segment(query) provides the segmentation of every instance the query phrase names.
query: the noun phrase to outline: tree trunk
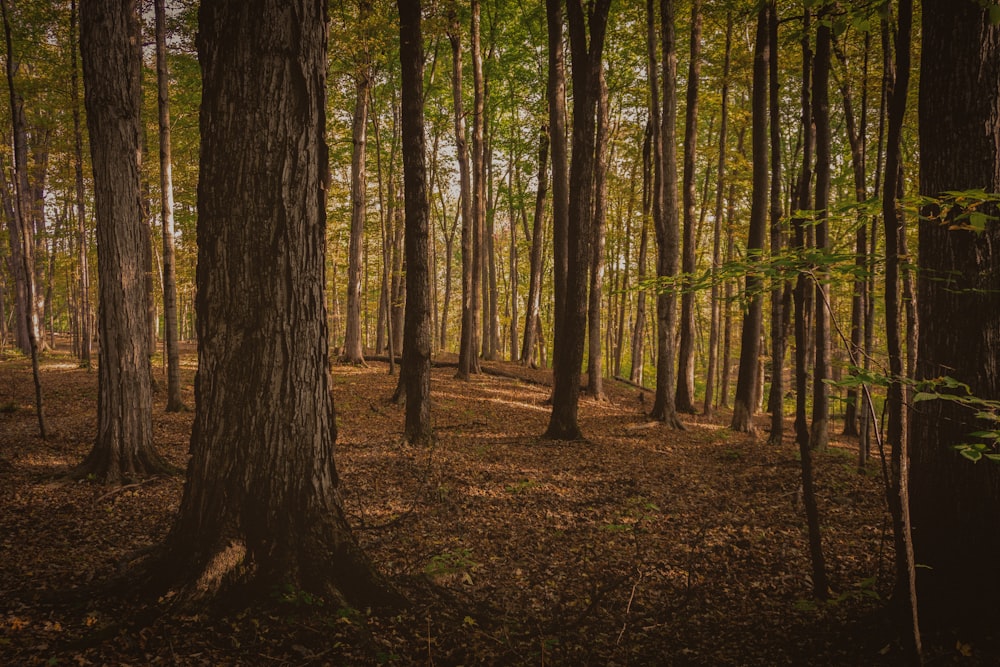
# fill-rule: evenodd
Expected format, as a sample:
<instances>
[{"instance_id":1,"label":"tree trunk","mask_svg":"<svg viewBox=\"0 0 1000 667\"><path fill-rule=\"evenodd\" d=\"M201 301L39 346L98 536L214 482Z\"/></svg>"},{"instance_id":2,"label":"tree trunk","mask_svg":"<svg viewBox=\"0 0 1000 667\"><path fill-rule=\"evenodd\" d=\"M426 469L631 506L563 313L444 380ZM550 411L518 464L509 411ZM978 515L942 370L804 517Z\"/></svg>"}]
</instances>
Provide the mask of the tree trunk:
<instances>
[{"instance_id":1,"label":"tree trunk","mask_svg":"<svg viewBox=\"0 0 1000 667\"><path fill-rule=\"evenodd\" d=\"M473 74L472 181L471 211L472 215L472 294L471 304L473 327L473 343L469 353L474 357L480 353L480 345L489 336L489 328L485 325L488 312L488 288L484 274L486 243L486 170L484 138L485 126L485 98L480 37L480 0L471 0L470 48ZM479 358L475 362L475 372L479 372Z\"/></svg>"},{"instance_id":2,"label":"tree trunk","mask_svg":"<svg viewBox=\"0 0 1000 667\"><path fill-rule=\"evenodd\" d=\"M601 306L605 258L607 189L609 115L608 110L608 90L602 65L598 71L597 120L595 143L593 225L593 240L590 264L590 276L587 323L588 329L588 379L587 394L599 400L603 399L603 378L601 334L602 326Z\"/></svg>"},{"instance_id":3,"label":"tree trunk","mask_svg":"<svg viewBox=\"0 0 1000 667\"><path fill-rule=\"evenodd\" d=\"M351 220L349 245L346 325L343 349L340 356L342 362L358 365L364 363L363 339L361 328L362 274L362 251L367 204L367 181L365 169L366 158L368 102L371 77L370 56L364 48L361 54L355 81L355 103L352 122L351 203ZM365 25L372 11L371 1L367 0L358 0L358 21L360 25Z\"/></svg>"},{"instance_id":4,"label":"tree trunk","mask_svg":"<svg viewBox=\"0 0 1000 667\"><path fill-rule=\"evenodd\" d=\"M647 123L643 145L643 205L639 252L637 260L637 276L636 281L638 292L636 299L636 308L631 343L631 364L629 380L639 385L643 385L644 352L646 309L646 289L645 284L648 249L649 223L652 212L653 188L653 143L656 130L652 121ZM651 7L652 0L647 0L647 8Z\"/></svg>"},{"instance_id":5,"label":"tree trunk","mask_svg":"<svg viewBox=\"0 0 1000 667\"><path fill-rule=\"evenodd\" d=\"M663 95L659 137L660 153L654 164L658 165L660 176L658 188L654 177L654 219L657 241L657 276L661 283L657 293L657 373L655 397L651 417L673 428L683 428L677 417L674 396L676 373L675 365L675 335L677 320L675 286L663 284L677 278L680 233L677 194L676 157L676 105L677 85L676 74L677 62L675 24L675 0L661 0L661 20ZM654 46L650 44L650 59L652 63ZM659 216L656 215L656 202L659 202Z\"/></svg>"},{"instance_id":6,"label":"tree trunk","mask_svg":"<svg viewBox=\"0 0 1000 667\"><path fill-rule=\"evenodd\" d=\"M164 0L154 0L155 20L158 104L159 116L160 169L163 261L163 297L165 341L167 370L167 412L175 412L185 409L181 396L178 336L174 232L172 169L168 83L169 79L167 60Z\"/></svg>"},{"instance_id":7,"label":"tree trunk","mask_svg":"<svg viewBox=\"0 0 1000 667\"><path fill-rule=\"evenodd\" d=\"M815 229L815 247L821 262L814 269L815 293L814 317L815 321L815 362L814 369L811 438L811 448L823 450L827 447L829 436L829 389L831 349L829 318L832 314L829 302L827 259L823 256L829 252L828 211L830 196L831 166L831 136L829 112L829 79L832 31L826 16L817 26L812 92L812 112L816 135L815 200L813 205L816 211Z\"/></svg>"},{"instance_id":8,"label":"tree trunk","mask_svg":"<svg viewBox=\"0 0 1000 667\"><path fill-rule=\"evenodd\" d=\"M542 280L543 221L547 183L547 167L549 143L548 127L543 126L539 133L537 185L531 241L529 290L528 294L523 344L521 352L521 364L534 366L535 348L538 336L539 315Z\"/></svg>"},{"instance_id":9,"label":"tree trunk","mask_svg":"<svg viewBox=\"0 0 1000 667\"><path fill-rule=\"evenodd\" d=\"M1000 618L996 601L1000 593L1000 575L993 566L1000 555L1000 532L995 509L1000 501L1000 469L992 462L969 463L952 449L955 444L979 440L970 434L979 430L996 430L996 421L976 419L976 410L947 400L918 402L912 413L912 471L913 535L916 561L933 569L921 569L918 576L922 617L938 627L955 625L963 630L994 632ZM978 5L924 0L922 23L922 48L936 57L921 60L919 101L920 195L939 198L944 192L980 188L991 194L1000 191L1000 29ZM967 210L929 206L919 224L918 302L920 327L917 381L949 376L968 385L976 398L993 401L1000 399L1000 367L996 364L1000 333L1000 226L994 218L980 232L951 228L954 217ZM998 216L995 202L981 212Z\"/></svg>"},{"instance_id":10,"label":"tree trunk","mask_svg":"<svg viewBox=\"0 0 1000 667\"><path fill-rule=\"evenodd\" d=\"M675 398L676 408L679 412L695 414L695 292L693 288L693 278L696 267L696 156L698 109L698 92L701 64L701 0L693 0L692 7L689 66L687 82L683 172L683 232L680 334L678 355L677 381Z\"/></svg>"},{"instance_id":11,"label":"tree trunk","mask_svg":"<svg viewBox=\"0 0 1000 667\"><path fill-rule=\"evenodd\" d=\"M198 395L187 483L176 523L168 538L163 575L189 585L193 595L212 594L223 586L249 585L251 594L269 595L274 586L288 585L358 606L382 599L379 582L351 534L342 509L333 452L336 430L328 366L329 356L324 288L326 147L325 143L326 3L315 0L278 3L260 0L253 2L203 2L199 11L198 49L205 82L201 114L202 133L198 211L199 256L197 293L199 345ZM246 40L231 40L230 34L244 35Z\"/></svg>"},{"instance_id":12,"label":"tree trunk","mask_svg":"<svg viewBox=\"0 0 1000 667\"><path fill-rule=\"evenodd\" d=\"M402 73L402 151L404 174L406 281L406 303L402 375L406 383L405 437L410 444L430 444L432 436L430 417L430 360L432 331L431 326L430 280L428 244L429 229L426 184L423 83L423 47L420 0L399 0L400 22L400 58Z\"/></svg>"},{"instance_id":13,"label":"tree trunk","mask_svg":"<svg viewBox=\"0 0 1000 667\"><path fill-rule=\"evenodd\" d=\"M767 7L769 40L770 45L769 78L770 166L771 173L770 192L770 248L772 260L782 254L782 222L784 213L782 205L782 164L780 122L780 91L778 67L778 20L776 2L770 2ZM783 439L784 425L784 361L786 345L786 317L785 301L787 282L782 276L773 279L771 294L771 379L769 401L769 409L771 413L770 444L780 445Z\"/></svg>"},{"instance_id":14,"label":"tree trunk","mask_svg":"<svg viewBox=\"0 0 1000 667\"><path fill-rule=\"evenodd\" d=\"M79 476L93 475L105 482L118 483L134 476L162 472L167 466L153 448L151 381L149 362L149 338L144 251L150 240L143 220L140 181L141 43L136 0L102 1L86 0L81 4L81 42L86 106L94 176L100 300L99 317L100 355L98 381L98 428L94 448L74 473Z\"/></svg>"},{"instance_id":15,"label":"tree trunk","mask_svg":"<svg viewBox=\"0 0 1000 667\"><path fill-rule=\"evenodd\" d=\"M757 381L758 359L760 352L760 339L763 316L763 282L759 269L752 268L752 263L762 261L767 220L768 188L768 145L767 116L770 45L766 6L762 6L758 13L753 72L751 145L752 149L752 192L748 239L746 252L751 268L746 277L745 298L750 302L742 320L741 349L733 415L730 428L735 431L750 432L754 431L752 419Z\"/></svg>"},{"instance_id":16,"label":"tree trunk","mask_svg":"<svg viewBox=\"0 0 1000 667\"><path fill-rule=\"evenodd\" d=\"M74 166L76 203L77 269L79 273L79 309L78 320L80 344L79 355L81 366L90 368L93 348L93 336L92 331L93 317L91 309L89 261L87 246L85 198L83 171L82 131L81 130L77 54L79 47L77 36L77 11L76 0L71 0L70 27L71 67L71 85L74 132Z\"/></svg>"},{"instance_id":17,"label":"tree trunk","mask_svg":"<svg viewBox=\"0 0 1000 667\"><path fill-rule=\"evenodd\" d=\"M595 113L599 89L599 79L610 0L598 0L585 12L580 0L570 0L567 10L570 44L573 60L573 146L570 170L567 251L566 295L562 337L555 349L556 358L551 416L545 437L562 440L576 440L582 437L577 420L581 370L586 332L588 272L591 259L594 155L596 126Z\"/></svg>"},{"instance_id":18,"label":"tree trunk","mask_svg":"<svg viewBox=\"0 0 1000 667\"><path fill-rule=\"evenodd\" d=\"M455 117L456 150L459 167L462 228L461 238L462 258L462 307L461 334L457 378L468 379L471 373L479 373L479 364L477 355L476 326L473 307L474 294L476 288L473 279L474 239L473 228L471 171L467 145L462 87L462 65L460 39L460 26L456 15L452 14L449 35L453 58L452 92Z\"/></svg>"},{"instance_id":19,"label":"tree trunk","mask_svg":"<svg viewBox=\"0 0 1000 667\"><path fill-rule=\"evenodd\" d=\"M711 313L709 343L709 354L703 411L706 416L712 414L715 399L721 317L720 298L720 268L722 263L723 209L728 127L728 101L733 22L731 10L726 13L726 32L721 95L721 113L714 213L711 292Z\"/></svg>"},{"instance_id":20,"label":"tree trunk","mask_svg":"<svg viewBox=\"0 0 1000 667\"><path fill-rule=\"evenodd\" d=\"M553 298L554 306L553 321L553 372L558 372L559 355L557 351L563 347L564 320L567 290L569 215L569 156L567 144L566 83L566 69L563 42L563 19L562 0L546 0L546 9L548 52L547 94L552 172L553 260Z\"/></svg>"}]
</instances>

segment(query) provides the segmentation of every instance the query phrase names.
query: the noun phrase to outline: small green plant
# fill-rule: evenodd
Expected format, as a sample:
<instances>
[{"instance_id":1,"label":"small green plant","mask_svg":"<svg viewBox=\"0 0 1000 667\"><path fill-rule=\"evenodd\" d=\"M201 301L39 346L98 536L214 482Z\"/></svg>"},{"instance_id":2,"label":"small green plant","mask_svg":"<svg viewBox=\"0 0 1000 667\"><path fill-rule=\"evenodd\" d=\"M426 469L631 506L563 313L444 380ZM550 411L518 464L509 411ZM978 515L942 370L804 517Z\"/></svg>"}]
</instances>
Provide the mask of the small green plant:
<instances>
[{"instance_id":1,"label":"small green plant","mask_svg":"<svg viewBox=\"0 0 1000 667\"><path fill-rule=\"evenodd\" d=\"M297 607L322 607L324 603L323 599L295 586L290 583L286 583L276 588L274 596L278 602Z\"/></svg>"},{"instance_id":2,"label":"small green plant","mask_svg":"<svg viewBox=\"0 0 1000 667\"><path fill-rule=\"evenodd\" d=\"M524 479L512 484L505 486L505 490L509 493L517 495L521 494L530 489L534 488L537 484L530 480Z\"/></svg>"},{"instance_id":3,"label":"small green plant","mask_svg":"<svg viewBox=\"0 0 1000 667\"><path fill-rule=\"evenodd\" d=\"M471 559L472 553L467 547L448 551L432 557L424 569L425 574L433 578L447 577L454 575L466 575L479 564Z\"/></svg>"}]
</instances>

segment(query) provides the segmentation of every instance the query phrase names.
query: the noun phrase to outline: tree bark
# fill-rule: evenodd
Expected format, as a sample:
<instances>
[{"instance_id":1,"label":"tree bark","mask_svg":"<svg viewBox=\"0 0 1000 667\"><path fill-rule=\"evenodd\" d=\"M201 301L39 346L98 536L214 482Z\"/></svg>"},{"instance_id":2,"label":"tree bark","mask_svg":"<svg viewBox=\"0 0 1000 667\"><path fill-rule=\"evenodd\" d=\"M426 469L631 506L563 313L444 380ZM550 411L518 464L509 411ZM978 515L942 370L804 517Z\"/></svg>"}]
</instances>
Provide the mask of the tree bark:
<instances>
[{"instance_id":1,"label":"tree bark","mask_svg":"<svg viewBox=\"0 0 1000 667\"><path fill-rule=\"evenodd\" d=\"M778 19L776 2L769 2L767 8L770 49L769 72L770 168L771 172L769 208L770 212L770 248L772 260L780 256L783 250L782 159L780 124L780 91L778 65ZM784 276L772 278L771 303L771 379L769 402L769 409L771 413L771 426L768 442L774 445L781 445L784 429L784 363L786 344L786 329L787 311L785 307L788 285Z\"/></svg>"},{"instance_id":2,"label":"tree bark","mask_svg":"<svg viewBox=\"0 0 1000 667\"><path fill-rule=\"evenodd\" d=\"M546 10L548 54L547 94L552 171L551 175L553 231L552 241L553 249L553 356L552 360L553 372L558 372L559 355L557 351L563 347L564 317L566 306L566 286L568 266L569 202L569 155L567 142L566 85L566 69L563 42L563 19L562 0L546 0Z\"/></svg>"},{"instance_id":3,"label":"tree bark","mask_svg":"<svg viewBox=\"0 0 1000 667\"><path fill-rule=\"evenodd\" d=\"M94 475L104 482L117 483L138 475L159 473L168 467L153 448L148 316L144 252L150 240L142 216L140 177L141 43L136 0L101 1L87 0L81 3L81 44L88 125L94 174L100 300L99 317L100 350L97 436L92 451L74 473L79 476Z\"/></svg>"},{"instance_id":4,"label":"tree bark","mask_svg":"<svg viewBox=\"0 0 1000 667\"><path fill-rule=\"evenodd\" d=\"M1000 554L1000 536L995 509L1000 501L1000 469L992 462L969 463L952 449L952 445L979 440L969 435L976 430L996 430L996 423L974 418L976 411L945 400L918 402L912 411L912 467L911 488L915 560L934 569L920 569L917 580L922 617L935 626L992 632L1000 619L996 602L1000 592L1000 575L992 565ZM1000 193L1000 29L978 5L927 0L922 5L922 48L936 57L921 59L919 109L920 195L939 198L943 192L979 188L989 193ZM929 206L919 223L918 304L920 327L917 381L949 376L968 385L976 398L995 401L1000 399L1000 367L996 364L1000 335L1000 226L994 218L980 232L951 228L955 216L968 211ZM981 210L988 215L999 215L996 203Z\"/></svg>"},{"instance_id":5,"label":"tree bark","mask_svg":"<svg viewBox=\"0 0 1000 667\"><path fill-rule=\"evenodd\" d=\"M325 141L326 3L319 0L273 1L203 1L199 11L198 47L204 82L198 209L198 293L199 372L196 381L197 402L188 476L177 520L168 538L161 575L185 586L194 595L210 595L224 588L247 588L252 595L269 595L274 586L286 585L357 605L386 600L383 587L355 541L344 516L333 452L336 433L331 385L324 285L327 154Z\"/></svg>"},{"instance_id":6,"label":"tree bark","mask_svg":"<svg viewBox=\"0 0 1000 667\"><path fill-rule=\"evenodd\" d=\"M89 258L87 246L85 195L83 172L83 157L77 58L77 54L79 47L77 35L77 9L76 0L71 0L70 27L71 67L71 86L74 133L74 165L76 208L76 230L77 270L79 274L79 307L78 322L80 343L79 354L81 366L90 368L93 349L93 316L91 308Z\"/></svg>"},{"instance_id":7,"label":"tree bark","mask_svg":"<svg viewBox=\"0 0 1000 667\"><path fill-rule=\"evenodd\" d=\"M643 380L646 309L646 289L645 282L648 251L649 223L652 213L653 187L653 146L654 136L659 130L654 128L654 124L651 119L646 126L643 145L643 206L639 253L636 261L637 267L637 287L636 308L631 341L630 354L631 364L629 378L631 382L641 385ZM647 0L647 7L650 7L653 0Z\"/></svg>"},{"instance_id":8,"label":"tree bark","mask_svg":"<svg viewBox=\"0 0 1000 667\"><path fill-rule=\"evenodd\" d=\"M593 222L593 238L590 271L587 324L588 328L588 360L587 373L588 377L587 394L600 401L603 397L602 335L602 287L604 280L606 222L609 119L607 85L602 65L598 72L597 119L595 145Z\"/></svg>"},{"instance_id":9,"label":"tree bark","mask_svg":"<svg viewBox=\"0 0 1000 667\"><path fill-rule=\"evenodd\" d=\"M701 63L701 0L693 0L692 9L689 65L687 83L683 171L683 231L680 333L678 352L677 382L675 396L676 410L693 415L695 411L695 292L693 288L693 278L696 267L696 155L698 112L698 93Z\"/></svg>"}]
</instances>

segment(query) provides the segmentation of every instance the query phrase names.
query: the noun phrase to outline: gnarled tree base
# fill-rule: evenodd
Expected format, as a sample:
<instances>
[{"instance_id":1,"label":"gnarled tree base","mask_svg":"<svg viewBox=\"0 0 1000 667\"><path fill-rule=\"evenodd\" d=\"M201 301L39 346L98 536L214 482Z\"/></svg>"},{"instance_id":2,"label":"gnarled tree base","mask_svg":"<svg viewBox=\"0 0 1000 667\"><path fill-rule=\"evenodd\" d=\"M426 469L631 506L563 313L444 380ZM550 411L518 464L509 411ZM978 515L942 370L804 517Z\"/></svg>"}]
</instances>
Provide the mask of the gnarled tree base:
<instances>
[{"instance_id":1,"label":"gnarled tree base","mask_svg":"<svg viewBox=\"0 0 1000 667\"><path fill-rule=\"evenodd\" d=\"M176 474L178 470L159 455L155 450L147 449L130 452L121 452L119 448L95 445L84 461L69 473L71 479L92 479L103 484L127 484L142 478L165 474Z\"/></svg>"}]
</instances>

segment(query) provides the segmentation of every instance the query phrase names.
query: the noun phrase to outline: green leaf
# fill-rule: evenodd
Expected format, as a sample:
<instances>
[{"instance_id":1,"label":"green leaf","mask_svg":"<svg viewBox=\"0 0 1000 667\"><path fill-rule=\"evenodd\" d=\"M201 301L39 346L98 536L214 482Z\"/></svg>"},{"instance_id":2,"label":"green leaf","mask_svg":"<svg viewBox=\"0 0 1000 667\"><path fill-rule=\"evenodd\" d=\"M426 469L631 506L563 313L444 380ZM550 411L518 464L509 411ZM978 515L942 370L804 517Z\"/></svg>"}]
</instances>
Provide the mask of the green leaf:
<instances>
[{"instance_id":1,"label":"green leaf","mask_svg":"<svg viewBox=\"0 0 1000 667\"><path fill-rule=\"evenodd\" d=\"M937 399L941 397L940 394L929 392L918 392L913 396L912 401L913 403Z\"/></svg>"},{"instance_id":2,"label":"green leaf","mask_svg":"<svg viewBox=\"0 0 1000 667\"><path fill-rule=\"evenodd\" d=\"M959 450L960 454L964 457L971 461L976 462L981 459L983 455L982 452L975 449L969 448L964 448Z\"/></svg>"},{"instance_id":3,"label":"green leaf","mask_svg":"<svg viewBox=\"0 0 1000 667\"><path fill-rule=\"evenodd\" d=\"M978 211L974 211L969 213L969 227L978 233L981 233L985 231L987 223L990 217L986 214Z\"/></svg>"},{"instance_id":4,"label":"green leaf","mask_svg":"<svg viewBox=\"0 0 1000 667\"><path fill-rule=\"evenodd\" d=\"M1000 5L995 4L990 6L989 12L989 16L990 22L994 25L1000 24Z\"/></svg>"}]
</instances>

